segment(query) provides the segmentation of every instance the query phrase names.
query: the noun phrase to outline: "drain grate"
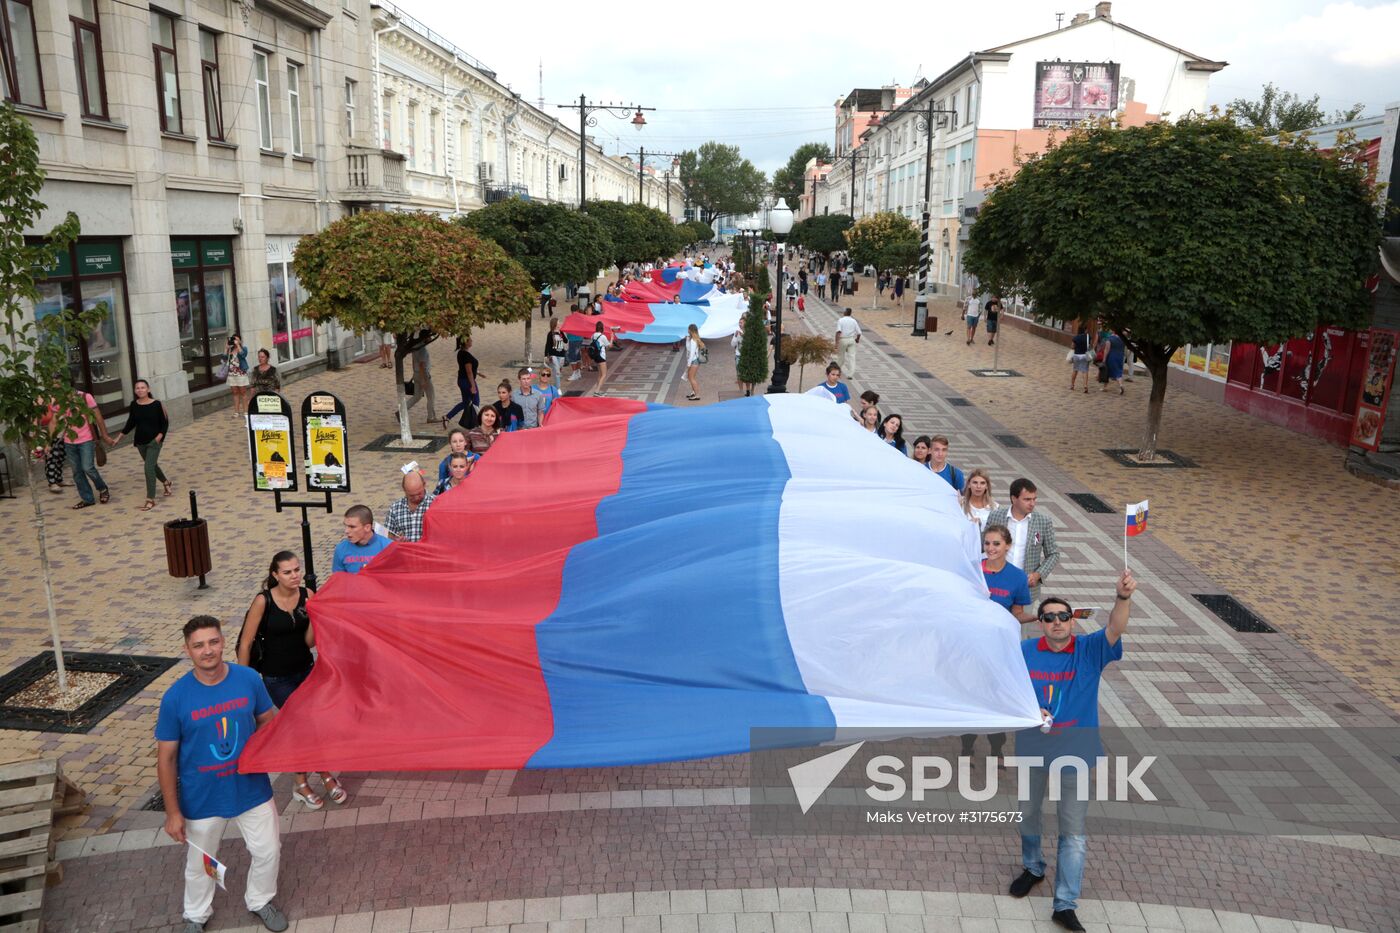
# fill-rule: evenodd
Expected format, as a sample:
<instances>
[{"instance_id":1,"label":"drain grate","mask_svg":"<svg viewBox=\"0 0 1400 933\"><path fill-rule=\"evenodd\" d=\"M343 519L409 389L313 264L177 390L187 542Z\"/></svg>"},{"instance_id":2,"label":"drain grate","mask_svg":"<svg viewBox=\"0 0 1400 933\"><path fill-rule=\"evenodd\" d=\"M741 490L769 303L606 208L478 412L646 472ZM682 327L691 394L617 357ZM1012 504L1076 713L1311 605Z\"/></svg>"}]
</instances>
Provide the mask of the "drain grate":
<instances>
[{"instance_id":1,"label":"drain grate","mask_svg":"<svg viewBox=\"0 0 1400 933\"><path fill-rule=\"evenodd\" d=\"M1007 448L1026 448L1029 446L1021 439L1017 435L1002 434L994 435L994 439Z\"/></svg>"},{"instance_id":2,"label":"drain grate","mask_svg":"<svg viewBox=\"0 0 1400 933\"><path fill-rule=\"evenodd\" d=\"M930 379L934 378L932 373L925 371L916 371L912 374L917 378L926 379Z\"/></svg>"},{"instance_id":3,"label":"drain grate","mask_svg":"<svg viewBox=\"0 0 1400 933\"><path fill-rule=\"evenodd\" d=\"M952 407L970 407L974 404L969 399L956 397L954 397L945 399Z\"/></svg>"},{"instance_id":4,"label":"drain grate","mask_svg":"<svg viewBox=\"0 0 1400 933\"><path fill-rule=\"evenodd\" d=\"M1089 514L1112 514L1115 510L1099 497L1091 493L1071 493L1067 496Z\"/></svg>"},{"instance_id":5,"label":"drain grate","mask_svg":"<svg viewBox=\"0 0 1400 933\"><path fill-rule=\"evenodd\" d=\"M1276 629L1242 605L1233 597L1221 594L1192 594L1193 598L1209 609L1235 631L1243 633L1276 633Z\"/></svg>"}]
</instances>

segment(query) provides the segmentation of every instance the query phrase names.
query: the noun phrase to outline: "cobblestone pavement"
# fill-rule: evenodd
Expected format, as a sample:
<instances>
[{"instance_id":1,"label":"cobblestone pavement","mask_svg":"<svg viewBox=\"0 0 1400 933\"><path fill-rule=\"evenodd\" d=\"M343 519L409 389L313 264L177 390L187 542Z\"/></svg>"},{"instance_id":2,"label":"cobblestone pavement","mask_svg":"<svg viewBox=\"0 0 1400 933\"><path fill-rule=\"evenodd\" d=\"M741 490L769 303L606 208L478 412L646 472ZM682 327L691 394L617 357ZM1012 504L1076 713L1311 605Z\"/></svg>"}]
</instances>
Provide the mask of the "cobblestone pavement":
<instances>
[{"instance_id":1,"label":"cobblestone pavement","mask_svg":"<svg viewBox=\"0 0 1400 933\"><path fill-rule=\"evenodd\" d=\"M347 775L351 804L311 814L288 802L280 900L303 932L474 929L488 933L878 933L1047 929L1048 901L1000 896L1019 863L1015 836L783 838L749 832L747 759L736 757L655 766L561 771ZM298 543L297 520L248 494L240 437L232 415L217 414L175 434L168 460L181 495L194 476L215 534L213 589L166 577L157 523L176 512L172 503L142 515L135 452L116 450L107 472L117 494L105 511L48 508L64 627L70 648L177 655L179 620L198 610L234 619L247 607L272 551ZM1169 514L1132 547L1141 586L1126 658L1104 680L1105 719L1120 725L1322 726L1394 724L1392 710L1283 620L1281 635L1237 635L1189 597L1227 589L1266 609L1227 579L1201 571L1202 549L1169 541L1172 491L1155 472L1130 487ZM1096 930L1238 930L1395 929L1400 905L1392 884L1400 843L1380 837L1091 837L1082 916ZM135 809L155 785L151 732L158 695L184 668L179 666L85 737L0 732L0 755L56 754L96 803L88 815L71 821L60 847L67 878L47 893L46 916L52 930L162 929L178 916L180 851L160 834L161 815ZM1007 385L1016 381L1043 423L1058 418L1062 404L1029 377L982 390L960 387L953 352L936 343L938 370L870 318L855 382L877 389L917 433L948 433L959 465L987 465L1003 491L1010 476L1031 475L1059 529L1065 559L1050 588L1073 599L1101 602L1121 562L1121 516L1087 515L1064 496L1082 490L1128 502L1113 484L1089 484L1057 456L1056 439L1011 419ZM6 669L43 649L46 629L24 499L0 504L16 545L0 587L0 658ZM349 406L355 449L392 427L388 375L365 363L289 386L293 406L311 386L335 390ZM633 347L618 353L609 382L618 395L684 404L679 355L664 347ZM382 511L395 494L399 455L354 452L356 498ZM240 929L244 849L236 842L224 846L235 895L219 894L212 929ZM504 373L488 361L519 358L519 328L498 327L477 336L486 374ZM734 393L732 356L714 349L700 376L706 400ZM338 517L313 517L322 568L338 533ZM834 311L811 301L806 323L816 332L834 329ZM1223 483L1236 483L1235 462L1199 457ZM439 385L450 386L450 346L432 351ZM1304 465L1277 497L1316 487ZM1199 458L1176 425L1164 444ZM1010 449L994 438L1011 430L1032 446ZM952 407L949 396L972 398L973 408ZM1254 553L1246 539L1235 556L1242 563ZM289 801L287 781L281 778L277 800ZM1032 339L1013 333L1007 350Z\"/></svg>"}]
</instances>

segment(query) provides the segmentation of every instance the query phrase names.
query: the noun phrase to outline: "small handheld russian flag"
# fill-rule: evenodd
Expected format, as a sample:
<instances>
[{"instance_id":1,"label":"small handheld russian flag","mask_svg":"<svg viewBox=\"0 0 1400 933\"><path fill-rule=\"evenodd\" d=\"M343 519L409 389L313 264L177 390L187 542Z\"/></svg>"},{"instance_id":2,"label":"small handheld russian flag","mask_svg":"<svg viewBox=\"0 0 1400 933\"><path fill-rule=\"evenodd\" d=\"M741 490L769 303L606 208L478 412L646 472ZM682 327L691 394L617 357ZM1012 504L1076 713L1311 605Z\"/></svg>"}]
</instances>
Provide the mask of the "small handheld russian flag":
<instances>
[{"instance_id":1,"label":"small handheld russian flag","mask_svg":"<svg viewBox=\"0 0 1400 933\"><path fill-rule=\"evenodd\" d=\"M225 879L227 866L193 843L189 842L190 847L200 855L203 869L206 874L215 881L220 888L226 890Z\"/></svg>"},{"instance_id":2,"label":"small handheld russian flag","mask_svg":"<svg viewBox=\"0 0 1400 933\"><path fill-rule=\"evenodd\" d=\"M1130 536L1135 536L1147 530L1149 504L1147 499L1140 502L1126 505L1126 514L1125 535Z\"/></svg>"}]
</instances>

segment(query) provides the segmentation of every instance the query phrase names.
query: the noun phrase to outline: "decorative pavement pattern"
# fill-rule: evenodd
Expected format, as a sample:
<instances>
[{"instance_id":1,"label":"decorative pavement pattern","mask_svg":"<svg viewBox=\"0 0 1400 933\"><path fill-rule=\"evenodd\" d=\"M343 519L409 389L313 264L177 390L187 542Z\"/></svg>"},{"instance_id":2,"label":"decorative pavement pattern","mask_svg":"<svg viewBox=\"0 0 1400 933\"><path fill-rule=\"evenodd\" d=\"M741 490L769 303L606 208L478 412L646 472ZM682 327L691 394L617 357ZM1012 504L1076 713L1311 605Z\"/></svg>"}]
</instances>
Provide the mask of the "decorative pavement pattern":
<instances>
[{"instance_id":1,"label":"decorative pavement pattern","mask_svg":"<svg viewBox=\"0 0 1400 933\"><path fill-rule=\"evenodd\" d=\"M978 836L775 837L749 832L747 758L734 757L650 766L562 771L347 775L351 804L314 813L286 804L280 900L302 931L474 930L495 933L887 933L1049 930L1047 899L1012 900L1001 893L1020 865L1015 834L997 831ZM1400 842L1384 837L1092 836L1080 917L1094 930L1396 930L1400 901L1391 881L1400 865ZM216 529L214 590L166 578L157 538L132 506L138 498L134 452L116 450L108 475L125 510L71 512L48 508L59 578L74 581L58 591L70 648L176 655L179 619L197 610L239 619L272 550L296 540L296 521L247 496L235 421L221 412L178 434L169 461L177 481L203 473L200 506ZM1226 591L1158 535L1134 541L1132 563L1141 583L1124 661L1109 670L1102 692L1105 719L1117 725L1321 727L1396 725L1390 708L1287 635L1243 635L1230 630L1189 595ZM69 825L59 849L67 877L46 896L47 928L54 931L167 929L178 918L181 851L160 833L163 815L135 809L154 787L152 725L160 691L184 668L179 666L86 737L0 733L3 755L61 754L72 777L95 794L93 811ZM867 324L854 382L881 392L883 410L903 414L912 433L945 433L954 439L954 462L987 467L1002 488L1016 474L1032 477L1056 525L1065 559L1044 590L1098 605L1111 590L1121 559L1121 516L1087 514L1065 496L1091 490L1035 447L1011 450L994 440L1012 427L993 419L974 392L943 383L932 352L903 348ZM19 534L15 573L0 588L6 610L0 654L7 668L42 649L47 628L33 586L33 546ZM679 356L665 347L631 347L618 354L609 383L618 395L686 405ZM357 437L389 430L384 379L370 364L292 384L286 393L294 406L311 386L329 388L346 400ZM355 497L380 510L393 498L399 454L358 454ZM245 852L236 842L223 847L234 891L217 896L213 930L241 929ZM713 351L701 377L706 399L733 393L731 356ZM314 520L319 567L327 567L345 502ZM515 331L504 327L479 335L475 352L483 359L508 359ZM835 311L812 300L804 324L821 334L834 331ZM450 372L450 349L434 348L436 372ZM0 516L19 522L28 514L9 502ZM85 621L80 613L106 598L108 609ZM289 799L286 777L276 782L279 800ZM954 407L953 396L968 396L975 405Z\"/></svg>"}]
</instances>

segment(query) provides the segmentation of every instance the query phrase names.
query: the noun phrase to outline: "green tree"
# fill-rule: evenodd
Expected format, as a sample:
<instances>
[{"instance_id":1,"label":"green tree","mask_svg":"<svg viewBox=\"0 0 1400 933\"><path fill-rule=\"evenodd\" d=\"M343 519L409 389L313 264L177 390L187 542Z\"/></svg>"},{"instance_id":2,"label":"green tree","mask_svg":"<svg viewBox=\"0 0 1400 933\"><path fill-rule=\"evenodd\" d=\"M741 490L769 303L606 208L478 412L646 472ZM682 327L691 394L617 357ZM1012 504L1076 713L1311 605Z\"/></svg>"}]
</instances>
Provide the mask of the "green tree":
<instances>
[{"instance_id":1,"label":"green tree","mask_svg":"<svg viewBox=\"0 0 1400 933\"><path fill-rule=\"evenodd\" d=\"M31 457L50 445L51 434L63 434L82 425L87 407L80 394L71 387L67 349L71 335L89 334L106 316L106 311L66 309L35 320L32 310L39 297L35 283L36 270L51 268L80 232L79 220L72 212L39 243L30 246L24 238L46 207L39 199L45 176L39 164L39 148L31 125L8 102L0 105L0 296L3 339L0 343L0 438L21 450L25 462L30 464L29 487L37 538L43 587L60 692L67 693L68 683L49 564L46 528ZM56 405L58 413L47 428L38 422L48 414L50 404Z\"/></svg>"},{"instance_id":2,"label":"green tree","mask_svg":"<svg viewBox=\"0 0 1400 933\"><path fill-rule=\"evenodd\" d=\"M767 263L759 259L758 261L758 272L756 286L756 293L760 297L760 301L770 296L772 291L771 278L768 269Z\"/></svg>"},{"instance_id":3,"label":"green tree","mask_svg":"<svg viewBox=\"0 0 1400 933\"><path fill-rule=\"evenodd\" d=\"M404 393L404 359L440 335L465 336L486 323L518 321L529 316L536 300L529 274L499 246L459 224L417 213L368 211L341 218L315 234L300 239L292 264L307 294L300 313L313 320L333 319L357 333L376 328L396 335L395 372L402 438L406 445L412 442L407 399Z\"/></svg>"},{"instance_id":4,"label":"green tree","mask_svg":"<svg viewBox=\"0 0 1400 933\"><path fill-rule=\"evenodd\" d=\"M612 244L610 262L620 267L630 262L643 262L673 255L683 244L675 224L662 211L637 203L626 203L611 201L589 201L586 207L587 214L599 222L607 233Z\"/></svg>"},{"instance_id":5,"label":"green tree","mask_svg":"<svg viewBox=\"0 0 1400 933\"><path fill-rule=\"evenodd\" d=\"M853 217L845 214L824 214L805 219L796 224L789 235L790 241L811 251L830 257L831 253L846 249L847 245L844 233L854 225Z\"/></svg>"},{"instance_id":6,"label":"green tree","mask_svg":"<svg viewBox=\"0 0 1400 933\"><path fill-rule=\"evenodd\" d=\"M799 367L799 380L798 393L803 390L805 366L814 363L824 364L835 358L836 348L832 340L823 336L808 334L784 334L783 345L783 357L789 364L796 363Z\"/></svg>"},{"instance_id":7,"label":"green tree","mask_svg":"<svg viewBox=\"0 0 1400 933\"><path fill-rule=\"evenodd\" d=\"M592 216L556 204L510 197L453 220L493 241L526 270L537 293L545 287L570 282L591 282L599 269L609 264L612 251L611 239L603 224ZM532 314L525 317L525 361L533 363Z\"/></svg>"},{"instance_id":8,"label":"green tree","mask_svg":"<svg viewBox=\"0 0 1400 933\"><path fill-rule=\"evenodd\" d=\"M1323 155L1301 138L1276 146L1226 116L1210 115L1123 129L1106 122L1073 130L1060 144L1001 181L980 208L963 264L987 289L1005 294L1020 289L1034 299L1039 313L1067 322L1097 317L1121 336L1153 375L1148 417L1139 456L1145 460L1155 456L1171 357L1181 345L1238 342L1266 344L1309 333L1322 323L1351 327L1364 325L1370 310L1365 281L1376 265L1381 221L1374 194L1352 145Z\"/></svg>"},{"instance_id":9,"label":"green tree","mask_svg":"<svg viewBox=\"0 0 1400 933\"><path fill-rule=\"evenodd\" d=\"M857 222L843 233L853 262L872 265L880 270L907 271L917 264L920 236L917 228L911 220L896 212L880 212Z\"/></svg>"},{"instance_id":10,"label":"green tree","mask_svg":"<svg viewBox=\"0 0 1400 933\"><path fill-rule=\"evenodd\" d=\"M823 142L808 142L798 147L783 167L774 172L772 183L772 190L775 197L785 198L790 207L796 207L805 189L806 183L805 175L807 163L814 158L824 162L830 162L832 158L830 146Z\"/></svg>"},{"instance_id":11,"label":"green tree","mask_svg":"<svg viewBox=\"0 0 1400 933\"><path fill-rule=\"evenodd\" d=\"M685 239L683 246L709 241L714 238L714 233L710 225L698 220L684 222L678 226L682 228Z\"/></svg>"},{"instance_id":12,"label":"green tree","mask_svg":"<svg viewBox=\"0 0 1400 933\"><path fill-rule=\"evenodd\" d=\"M696 150L688 150L680 156L680 179L687 200L701 209L701 219L708 223L720 214L742 214L756 211L767 188L767 180L762 172L741 155L738 147L711 141L703 144Z\"/></svg>"},{"instance_id":13,"label":"green tree","mask_svg":"<svg viewBox=\"0 0 1400 933\"><path fill-rule=\"evenodd\" d=\"M1333 112L1329 118L1319 104L1320 96L1315 94L1307 100L1291 92L1282 91L1271 82L1264 85L1258 99L1237 98L1228 105L1235 118L1242 126L1260 129L1271 135L1283 132L1295 133L1327 123L1345 122L1356 119L1364 112L1364 105L1360 103Z\"/></svg>"},{"instance_id":14,"label":"green tree","mask_svg":"<svg viewBox=\"0 0 1400 933\"><path fill-rule=\"evenodd\" d=\"M753 388L767 379L769 374L768 335L764 316L762 295L755 293L750 296L748 313L745 315L739 355L736 365L736 371L739 381L744 385L746 397L752 395Z\"/></svg>"}]
</instances>

